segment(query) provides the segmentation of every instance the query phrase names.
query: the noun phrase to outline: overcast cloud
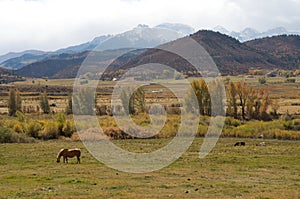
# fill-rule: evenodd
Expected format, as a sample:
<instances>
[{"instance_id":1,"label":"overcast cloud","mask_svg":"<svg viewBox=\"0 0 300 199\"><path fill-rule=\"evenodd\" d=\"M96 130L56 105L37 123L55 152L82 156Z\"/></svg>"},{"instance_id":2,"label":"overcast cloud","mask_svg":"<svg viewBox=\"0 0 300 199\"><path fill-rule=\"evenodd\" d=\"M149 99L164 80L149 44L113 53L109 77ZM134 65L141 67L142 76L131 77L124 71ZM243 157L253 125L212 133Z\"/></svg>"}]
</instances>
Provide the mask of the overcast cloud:
<instances>
[{"instance_id":1,"label":"overcast cloud","mask_svg":"<svg viewBox=\"0 0 300 199\"><path fill-rule=\"evenodd\" d=\"M208 0L204 1L200 0L159 0L0 0L0 55L12 51L19 51L27 49L53 50L71 45L77 44L91 40L97 36L105 34L115 34L123 32L132 28L140 24L146 24L154 26L164 22L184 23L193 27L197 30L202 29L208 29L220 25L230 30L239 31L247 27L255 28L261 31L278 26L282 26L291 31L300 31L300 0L275 0L271 1L255 0Z\"/></svg>"}]
</instances>

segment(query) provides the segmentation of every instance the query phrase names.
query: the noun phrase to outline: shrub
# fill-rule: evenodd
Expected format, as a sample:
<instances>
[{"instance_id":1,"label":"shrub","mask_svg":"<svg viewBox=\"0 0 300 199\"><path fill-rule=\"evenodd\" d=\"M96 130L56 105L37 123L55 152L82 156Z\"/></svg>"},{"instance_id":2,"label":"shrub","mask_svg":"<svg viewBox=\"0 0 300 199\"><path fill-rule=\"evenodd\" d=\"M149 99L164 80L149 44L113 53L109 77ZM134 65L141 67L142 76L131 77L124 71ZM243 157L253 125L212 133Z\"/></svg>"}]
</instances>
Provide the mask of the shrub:
<instances>
[{"instance_id":1,"label":"shrub","mask_svg":"<svg viewBox=\"0 0 300 199\"><path fill-rule=\"evenodd\" d=\"M231 117L226 117L225 121L225 125L228 126L232 126L237 127L241 125L241 121L233 118Z\"/></svg>"},{"instance_id":2,"label":"shrub","mask_svg":"<svg viewBox=\"0 0 300 199\"><path fill-rule=\"evenodd\" d=\"M43 128L43 126L39 123L35 121L30 121L27 126L27 135L31 137L38 138L39 134L39 133Z\"/></svg>"},{"instance_id":3,"label":"shrub","mask_svg":"<svg viewBox=\"0 0 300 199\"><path fill-rule=\"evenodd\" d=\"M283 125L285 129L286 130L292 130L293 128L293 121L289 120L291 121L285 121L284 120Z\"/></svg>"},{"instance_id":4,"label":"shrub","mask_svg":"<svg viewBox=\"0 0 300 199\"><path fill-rule=\"evenodd\" d=\"M43 131L40 131L39 134L39 138L46 140L51 139L57 139L58 137L58 128L56 123L54 122L49 122L45 124Z\"/></svg>"},{"instance_id":5,"label":"shrub","mask_svg":"<svg viewBox=\"0 0 300 199\"><path fill-rule=\"evenodd\" d=\"M296 79L294 78L288 78L284 81L287 83L295 83L296 81Z\"/></svg>"},{"instance_id":6,"label":"shrub","mask_svg":"<svg viewBox=\"0 0 300 199\"><path fill-rule=\"evenodd\" d=\"M66 118L64 113L60 112L56 115L56 120L57 124L58 132L59 135L63 135L63 130L62 130L64 126L65 121L66 123Z\"/></svg>"},{"instance_id":7,"label":"shrub","mask_svg":"<svg viewBox=\"0 0 300 199\"><path fill-rule=\"evenodd\" d=\"M121 128L115 127L109 127L104 129L104 134L108 136L109 138L114 139L129 139L133 137L131 136L120 129Z\"/></svg>"},{"instance_id":8,"label":"shrub","mask_svg":"<svg viewBox=\"0 0 300 199\"><path fill-rule=\"evenodd\" d=\"M7 128L11 128L12 129L15 125L15 124L19 122L15 120L6 120L5 119L4 124L3 126Z\"/></svg>"},{"instance_id":9,"label":"shrub","mask_svg":"<svg viewBox=\"0 0 300 199\"><path fill-rule=\"evenodd\" d=\"M17 117L19 122L25 122L26 118L24 114L20 111L17 111L16 114Z\"/></svg>"},{"instance_id":10,"label":"shrub","mask_svg":"<svg viewBox=\"0 0 300 199\"><path fill-rule=\"evenodd\" d=\"M3 127L0 126L0 143L24 143L33 142L34 140L27 137L23 134L19 134L15 132L11 129L10 129Z\"/></svg>"},{"instance_id":11,"label":"shrub","mask_svg":"<svg viewBox=\"0 0 300 199\"><path fill-rule=\"evenodd\" d=\"M208 130L208 126L199 125L198 127L197 134L195 134L199 137L204 137L206 134Z\"/></svg>"},{"instance_id":12,"label":"shrub","mask_svg":"<svg viewBox=\"0 0 300 199\"><path fill-rule=\"evenodd\" d=\"M173 114L180 115L181 113L181 109L178 107L167 107L166 112L169 114Z\"/></svg>"},{"instance_id":13,"label":"shrub","mask_svg":"<svg viewBox=\"0 0 300 199\"><path fill-rule=\"evenodd\" d=\"M19 122L15 123L15 125L13 126L13 130L17 133L25 133L24 126Z\"/></svg>"},{"instance_id":14,"label":"shrub","mask_svg":"<svg viewBox=\"0 0 300 199\"><path fill-rule=\"evenodd\" d=\"M267 82L265 77L260 77L262 78L258 78L260 79L258 80L260 84L265 84Z\"/></svg>"},{"instance_id":15,"label":"shrub","mask_svg":"<svg viewBox=\"0 0 300 199\"><path fill-rule=\"evenodd\" d=\"M75 131L75 127L73 123L68 120L66 121L65 122L62 129L62 133L63 133L62 135L66 137L71 137L72 135Z\"/></svg>"}]
</instances>

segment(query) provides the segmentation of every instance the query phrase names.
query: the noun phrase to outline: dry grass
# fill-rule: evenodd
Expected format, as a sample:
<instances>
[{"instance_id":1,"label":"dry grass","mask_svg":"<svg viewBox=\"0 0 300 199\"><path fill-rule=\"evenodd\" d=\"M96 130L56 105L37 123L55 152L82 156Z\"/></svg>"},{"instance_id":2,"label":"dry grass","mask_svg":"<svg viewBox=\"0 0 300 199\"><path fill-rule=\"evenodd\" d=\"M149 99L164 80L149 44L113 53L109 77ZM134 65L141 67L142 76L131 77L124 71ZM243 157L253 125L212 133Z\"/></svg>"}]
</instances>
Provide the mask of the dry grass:
<instances>
[{"instance_id":1,"label":"dry grass","mask_svg":"<svg viewBox=\"0 0 300 199\"><path fill-rule=\"evenodd\" d=\"M268 198L273 199L299 198L300 190L299 181L300 177L300 146L299 142L265 140L267 147L255 147L256 140L243 139L246 143L246 147L233 147L234 143L241 139L220 139L217 145L205 159L199 159L197 155L203 139L196 139L188 152L172 164L164 169L150 173L140 174L123 173L109 168L93 158L80 142L60 141L52 141L29 144L0 144L0 155L1 159L0 166L0 188L1 198L254 198ZM168 143L169 139L149 139L147 140L127 140L113 141L117 145L128 150L138 152L150 152ZM76 159L70 159L69 164L59 164L55 162L56 155L62 147L70 148L79 147L82 151L82 164L75 164Z\"/></svg>"}]
</instances>

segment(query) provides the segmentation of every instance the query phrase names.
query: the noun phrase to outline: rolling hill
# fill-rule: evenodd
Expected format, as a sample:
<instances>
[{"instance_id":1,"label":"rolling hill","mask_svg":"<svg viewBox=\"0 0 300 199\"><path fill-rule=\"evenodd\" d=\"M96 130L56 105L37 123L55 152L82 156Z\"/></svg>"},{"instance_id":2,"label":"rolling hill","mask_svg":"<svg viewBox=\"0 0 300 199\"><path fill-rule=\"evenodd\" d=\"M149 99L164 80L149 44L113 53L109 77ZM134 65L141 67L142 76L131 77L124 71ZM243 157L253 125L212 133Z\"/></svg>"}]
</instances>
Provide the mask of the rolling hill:
<instances>
[{"instance_id":1,"label":"rolling hill","mask_svg":"<svg viewBox=\"0 0 300 199\"><path fill-rule=\"evenodd\" d=\"M41 54L45 53L45 52L37 50L25 50L27 51L17 52L10 52L6 54L0 56L0 63L1 63L7 60L22 56L26 54L40 55Z\"/></svg>"},{"instance_id":2,"label":"rolling hill","mask_svg":"<svg viewBox=\"0 0 300 199\"><path fill-rule=\"evenodd\" d=\"M203 46L213 59L218 67L221 73L224 75L230 74L235 75L245 73L251 68L260 68L267 69L280 68L285 65L281 60L265 52L259 51L244 44L235 39L223 34L216 32L206 30L202 30L190 36L202 46ZM108 71L123 69L129 69L129 68L148 63L158 63L168 65L173 67L177 70L181 72L188 72L194 70L187 61L181 58L174 54L167 52L155 49L151 49L147 51L130 59L131 60L120 62L120 65L115 64L109 67ZM177 42L178 40L169 43L171 46L173 42Z\"/></svg>"},{"instance_id":3,"label":"rolling hill","mask_svg":"<svg viewBox=\"0 0 300 199\"><path fill-rule=\"evenodd\" d=\"M300 36L298 35L280 35L282 36L265 37L267 38L257 39L244 43L248 46L271 55L279 59L284 62L285 62L285 68L288 69L300 69Z\"/></svg>"},{"instance_id":4,"label":"rolling hill","mask_svg":"<svg viewBox=\"0 0 300 199\"><path fill-rule=\"evenodd\" d=\"M38 77L61 78L71 78L76 77L79 68L88 55L91 57L95 57L94 63L88 63L96 68L94 72L98 72L101 70L101 66L105 67L110 60L115 58L129 51L129 49L116 49L118 50L94 51L88 51L80 53L74 54L70 54L64 53L59 55L55 55L51 57L45 59L28 65L20 69L15 71L15 73L21 76L28 77L34 77L38 78Z\"/></svg>"},{"instance_id":5,"label":"rolling hill","mask_svg":"<svg viewBox=\"0 0 300 199\"><path fill-rule=\"evenodd\" d=\"M238 40L221 33L207 30L201 30L189 36L205 48L215 62L218 67L220 72L224 75L235 75L247 73L249 69L254 68L266 69L270 70L277 69L295 69L299 68L300 47L299 36L279 36L268 38L258 39L244 43L239 42ZM128 53L128 49L121 49L117 50L112 50L102 51L92 54L97 62L96 66L104 66L112 60L118 57L107 69L106 73L113 75L119 71L128 69L140 65L148 63L161 63L172 67L181 72L192 74L194 70L188 62L182 58L174 54L160 50L154 49L140 50L133 53ZM17 74L28 77L41 77L46 76L50 78L68 78L76 76L78 68L86 57L90 51L82 53L57 55L29 65L17 71ZM175 40L162 45L170 45L180 40Z\"/></svg>"}]
</instances>

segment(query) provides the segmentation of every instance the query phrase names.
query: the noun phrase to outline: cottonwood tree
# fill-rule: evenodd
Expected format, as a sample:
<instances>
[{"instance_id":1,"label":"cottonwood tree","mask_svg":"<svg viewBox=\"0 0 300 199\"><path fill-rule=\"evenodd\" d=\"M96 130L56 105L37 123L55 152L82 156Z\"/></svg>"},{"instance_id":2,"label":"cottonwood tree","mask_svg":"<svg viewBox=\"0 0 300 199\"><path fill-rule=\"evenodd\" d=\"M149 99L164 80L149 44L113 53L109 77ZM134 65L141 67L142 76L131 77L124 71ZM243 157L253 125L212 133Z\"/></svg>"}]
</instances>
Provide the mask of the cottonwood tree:
<instances>
[{"instance_id":1,"label":"cottonwood tree","mask_svg":"<svg viewBox=\"0 0 300 199\"><path fill-rule=\"evenodd\" d=\"M65 112L67 115L72 114L72 96L69 92L67 100L67 105L65 111Z\"/></svg>"},{"instance_id":2,"label":"cottonwood tree","mask_svg":"<svg viewBox=\"0 0 300 199\"><path fill-rule=\"evenodd\" d=\"M210 96L207 85L206 84L204 80L196 81L195 79L191 84L191 89L186 97L186 104L187 102L186 111L189 112L193 113L197 110L199 110L199 113L202 115L210 115L211 111L211 101ZM199 103L194 102L193 98L190 96L194 94L193 93L196 95L197 101Z\"/></svg>"},{"instance_id":3,"label":"cottonwood tree","mask_svg":"<svg viewBox=\"0 0 300 199\"><path fill-rule=\"evenodd\" d=\"M242 119L245 120L246 118L246 105L249 95L250 91L247 86L245 82L238 82L236 85L238 98L239 98L241 109Z\"/></svg>"},{"instance_id":4,"label":"cottonwood tree","mask_svg":"<svg viewBox=\"0 0 300 199\"><path fill-rule=\"evenodd\" d=\"M253 118L255 117L255 113L256 111L254 110L256 106L260 104L259 95L258 96L258 91L254 89L251 87L249 87L248 90L249 90L247 103L246 104L246 113L248 118Z\"/></svg>"},{"instance_id":5,"label":"cottonwood tree","mask_svg":"<svg viewBox=\"0 0 300 199\"><path fill-rule=\"evenodd\" d=\"M140 87L132 94L134 95L132 95L130 100L134 101L133 102L135 112L140 113L144 113L145 111L145 93L142 87Z\"/></svg>"},{"instance_id":6,"label":"cottonwood tree","mask_svg":"<svg viewBox=\"0 0 300 199\"><path fill-rule=\"evenodd\" d=\"M264 120L268 120L269 119L269 115L267 113L268 106L271 104L271 99L270 101L269 94L266 92L263 94L261 106L259 110L259 113L260 119Z\"/></svg>"},{"instance_id":7,"label":"cottonwood tree","mask_svg":"<svg viewBox=\"0 0 300 199\"><path fill-rule=\"evenodd\" d=\"M235 117L233 118L238 118L238 110L242 111L240 112L242 119L262 119L264 120L269 118L267 112L268 107L271 103L271 100L269 99L269 95L267 91L262 89L256 89L250 86L247 86L245 82L241 82L233 83L231 82L228 87L227 89L228 101L228 115Z\"/></svg>"},{"instance_id":8,"label":"cottonwood tree","mask_svg":"<svg viewBox=\"0 0 300 199\"><path fill-rule=\"evenodd\" d=\"M50 112L50 108L47 94L48 93L44 92L40 94L40 106L44 114L49 114Z\"/></svg>"},{"instance_id":9,"label":"cottonwood tree","mask_svg":"<svg viewBox=\"0 0 300 199\"><path fill-rule=\"evenodd\" d=\"M77 88L75 89L75 93L73 96L73 102L72 100L73 107L75 107L77 108L71 111L75 114L82 115L93 115L94 111L96 107L97 101L97 97L93 88L87 87L83 87L81 88Z\"/></svg>"},{"instance_id":10,"label":"cottonwood tree","mask_svg":"<svg viewBox=\"0 0 300 199\"><path fill-rule=\"evenodd\" d=\"M136 114L145 112L145 93L142 87L140 87L135 91L133 93L130 89L130 88L124 89L121 91L120 98L122 103L123 109L124 107L125 114ZM129 94L132 93L132 94L130 97Z\"/></svg>"},{"instance_id":11,"label":"cottonwood tree","mask_svg":"<svg viewBox=\"0 0 300 199\"><path fill-rule=\"evenodd\" d=\"M208 113L212 116L223 116L225 115L226 99L226 94L224 88L224 84L222 80L220 79L213 79L208 85L208 92L209 96L205 97L210 99L208 105L210 109L210 113ZM212 101L213 103L213 108L212 105Z\"/></svg>"},{"instance_id":12,"label":"cottonwood tree","mask_svg":"<svg viewBox=\"0 0 300 199\"><path fill-rule=\"evenodd\" d=\"M17 89L10 89L9 92L8 106L9 112L9 116L15 116L17 111L21 111L22 101L19 90Z\"/></svg>"},{"instance_id":13,"label":"cottonwood tree","mask_svg":"<svg viewBox=\"0 0 300 199\"><path fill-rule=\"evenodd\" d=\"M237 92L235 84L232 82L231 82L228 87L227 92L228 94L227 95L229 99L228 100L228 109L227 113L232 116L236 119L238 118L238 111L237 96Z\"/></svg>"}]
</instances>

